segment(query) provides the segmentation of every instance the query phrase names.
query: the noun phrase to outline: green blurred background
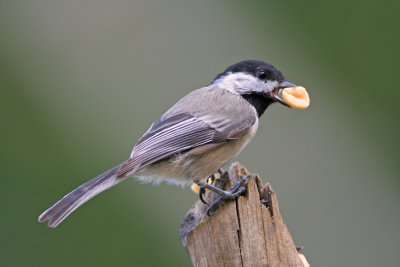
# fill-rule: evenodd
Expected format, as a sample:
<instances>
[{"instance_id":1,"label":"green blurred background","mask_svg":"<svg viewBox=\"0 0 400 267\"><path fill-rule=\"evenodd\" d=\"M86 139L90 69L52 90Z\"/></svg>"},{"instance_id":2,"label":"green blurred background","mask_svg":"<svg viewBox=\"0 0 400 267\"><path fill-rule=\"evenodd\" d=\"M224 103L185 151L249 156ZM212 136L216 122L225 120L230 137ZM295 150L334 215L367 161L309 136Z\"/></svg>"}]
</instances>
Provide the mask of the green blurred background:
<instances>
[{"instance_id":1,"label":"green blurred background","mask_svg":"<svg viewBox=\"0 0 400 267\"><path fill-rule=\"evenodd\" d=\"M297 245L305 246L304 253L312 266L398 266L398 252L400 248L399 117L399 52L400 1L268 1L11 1L1 0L0 5L0 193L1 221L0 266L190 266L190 260L179 240L179 223L197 197L190 190L163 184L159 186L143 185L132 179L102 194L82 207L54 230L36 222L38 215L78 185L126 159L134 143L161 114L187 92L205 85L229 65L244 59L261 59L276 65L290 81L305 86L311 95L311 107L305 111L298 111L277 105L270 108L262 118L258 134L237 159L252 171L260 173L265 182L269 181L277 192L281 211Z\"/></svg>"}]
</instances>

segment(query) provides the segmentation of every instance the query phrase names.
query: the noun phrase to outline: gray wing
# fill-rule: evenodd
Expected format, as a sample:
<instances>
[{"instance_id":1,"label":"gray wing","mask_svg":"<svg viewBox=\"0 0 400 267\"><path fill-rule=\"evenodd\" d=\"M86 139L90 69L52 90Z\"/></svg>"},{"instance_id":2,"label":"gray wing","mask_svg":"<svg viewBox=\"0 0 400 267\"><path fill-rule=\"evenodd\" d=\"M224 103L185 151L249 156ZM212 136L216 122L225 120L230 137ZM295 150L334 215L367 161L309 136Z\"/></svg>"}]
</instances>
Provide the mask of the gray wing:
<instances>
[{"instance_id":1,"label":"gray wing","mask_svg":"<svg viewBox=\"0 0 400 267\"><path fill-rule=\"evenodd\" d=\"M220 105L220 103L229 103L229 100L241 101L237 96L231 93L221 95L221 89L210 90L210 88L203 88L195 91L189 94L182 99L153 124L150 128L139 140L134 147L130 158L122 164L116 175L123 176L131 174L135 172L139 169L159 160L167 158L175 154L206 145L210 148L217 146L230 140L239 138L247 133L256 120L256 113L247 102L235 103L230 104L245 104L245 112L240 112L240 116L232 116L230 108L219 107L210 109L212 105ZM186 105L181 103L189 100L191 105L185 110Z\"/></svg>"}]
</instances>

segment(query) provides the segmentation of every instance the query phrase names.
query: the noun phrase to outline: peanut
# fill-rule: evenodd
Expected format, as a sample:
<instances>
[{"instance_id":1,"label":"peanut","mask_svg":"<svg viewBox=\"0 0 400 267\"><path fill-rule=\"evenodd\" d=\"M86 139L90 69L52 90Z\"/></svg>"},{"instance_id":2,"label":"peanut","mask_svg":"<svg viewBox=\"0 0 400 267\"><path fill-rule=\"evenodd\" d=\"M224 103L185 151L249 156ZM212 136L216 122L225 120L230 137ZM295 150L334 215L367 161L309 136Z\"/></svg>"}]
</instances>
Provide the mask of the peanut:
<instances>
[{"instance_id":1,"label":"peanut","mask_svg":"<svg viewBox=\"0 0 400 267\"><path fill-rule=\"evenodd\" d=\"M308 94L305 88L300 86L296 86L298 87L290 87L286 88L282 91L282 95L283 99L290 107L300 109L305 109L309 106L310 102L310 99Z\"/></svg>"}]
</instances>

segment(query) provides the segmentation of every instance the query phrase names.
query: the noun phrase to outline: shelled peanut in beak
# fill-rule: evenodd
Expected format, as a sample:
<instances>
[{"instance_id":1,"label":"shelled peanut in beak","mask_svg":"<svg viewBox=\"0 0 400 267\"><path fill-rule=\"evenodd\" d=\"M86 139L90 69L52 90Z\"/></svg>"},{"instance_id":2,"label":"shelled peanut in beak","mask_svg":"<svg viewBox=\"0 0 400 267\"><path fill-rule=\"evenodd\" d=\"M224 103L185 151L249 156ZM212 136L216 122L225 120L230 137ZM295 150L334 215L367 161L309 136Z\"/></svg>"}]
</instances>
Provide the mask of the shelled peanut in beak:
<instances>
[{"instance_id":1,"label":"shelled peanut in beak","mask_svg":"<svg viewBox=\"0 0 400 267\"><path fill-rule=\"evenodd\" d=\"M300 86L295 86L297 87L288 87L283 90L282 93L283 100L287 103L286 104L293 108L302 109L307 109L310 104L310 99L308 93L305 88Z\"/></svg>"}]
</instances>

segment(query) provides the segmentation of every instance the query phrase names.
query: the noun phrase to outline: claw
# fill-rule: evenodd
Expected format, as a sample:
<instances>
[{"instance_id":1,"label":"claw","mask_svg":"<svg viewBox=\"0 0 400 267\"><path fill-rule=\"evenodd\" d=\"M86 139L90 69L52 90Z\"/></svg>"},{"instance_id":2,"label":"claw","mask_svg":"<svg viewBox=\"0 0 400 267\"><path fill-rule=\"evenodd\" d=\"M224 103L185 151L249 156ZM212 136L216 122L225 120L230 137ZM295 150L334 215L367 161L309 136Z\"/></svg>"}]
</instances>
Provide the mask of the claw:
<instances>
[{"instance_id":1,"label":"claw","mask_svg":"<svg viewBox=\"0 0 400 267\"><path fill-rule=\"evenodd\" d=\"M208 189L221 196L211 203L207 209L207 215L211 215L212 214L219 208L219 204L223 202L228 199L234 199L243 194L246 190L244 186L244 184L248 181L249 177L245 175L242 175L241 179L230 188L229 189L225 191L221 189L210 184L207 184L203 186L203 187Z\"/></svg>"},{"instance_id":2,"label":"claw","mask_svg":"<svg viewBox=\"0 0 400 267\"><path fill-rule=\"evenodd\" d=\"M212 184L217 178L214 176L217 174L219 174L221 177L224 172L225 171L221 168L217 170L216 173L212 174L207 180L208 185L209 184ZM198 192L199 198L201 201L203 203L207 205L208 203L204 200L203 196L205 195L205 187L201 185Z\"/></svg>"},{"instance_id":3,"label":"claw","mask_svg":"<svg viewBox=\"0 0 400 267\"><path fill-rule=\"evenodd\" d=\"M203 186L202 185L199 189L198 195L199 193L199 198L201 201L203 203L207 205L208 204L204 199L203 197L205 193L205 187Z\"/></svg>"},{"instance_id":4,"label":"claw","mask_svg":"<svg viewBox=\"0 0 400 267\"><path fill-rule=\"evenodd\" d=\"M212 202L209 206L206 211L207 215L210 216L216 211L218 210L220 204L224 202L230 198L225 198L222 196L219 197L219 198ZM235 192L231 194L235 196L235 198L241 195L247 190L246 188L242 186Z\"/></svg>"},{"instance_id":5,"label":"claw","mask_svg":"<svg viewBox=\"0 0 400 267\"><path fill-rule=\"evenodd\" d=\"M219 208L219 204L224 200L222 199L224 198L220 197L219 198L212 202L208 207L206 211L206 213L209 217L210 216Z\"/></svg>"}]
</instances>

